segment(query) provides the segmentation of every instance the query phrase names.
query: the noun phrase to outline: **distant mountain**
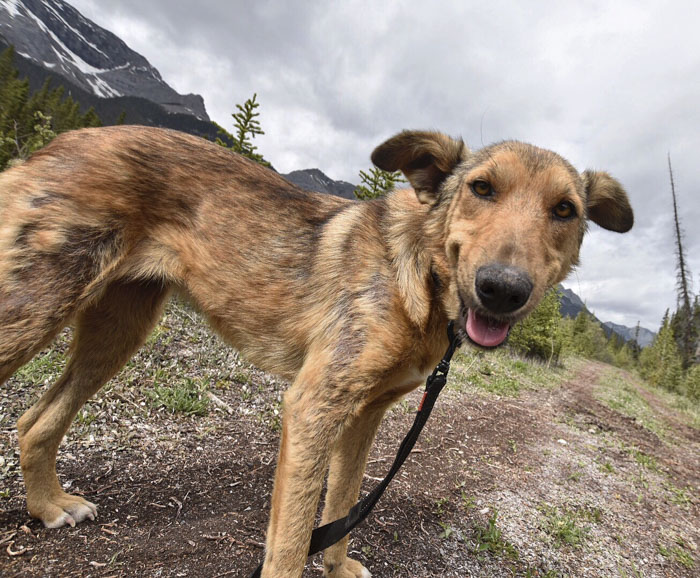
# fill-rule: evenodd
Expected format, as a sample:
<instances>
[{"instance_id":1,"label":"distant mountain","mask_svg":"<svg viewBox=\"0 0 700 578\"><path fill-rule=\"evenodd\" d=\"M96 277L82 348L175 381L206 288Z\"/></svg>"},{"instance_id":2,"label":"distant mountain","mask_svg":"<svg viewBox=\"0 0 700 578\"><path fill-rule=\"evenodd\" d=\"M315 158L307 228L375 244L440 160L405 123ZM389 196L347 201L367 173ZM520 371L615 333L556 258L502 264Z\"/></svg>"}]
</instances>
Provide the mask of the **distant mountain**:
<instances>
[{"instance_id":1,"label":"distant mountain","mask_svg":"<svg viewBox=\"0 0 700 578\"><path fill-rule=\"evenodd\" d=\"M560 285L559 290L561 294L560 303L560 311L563 317L575 318L582 311L586 311L596 322L600 324L608 337L614 332L621 337L627 342L635 339L636 327L632 328L610 322L602 322L588 310L585 304L575 292ZM638 342L641 347L645 347L651 344L656 335L655 333L645 328L640 327L639 331Z\"/></svg>"},{"instance_id":2,"label":"distant mountain","mask_svg":"<svg viewBox=\"0 0 700 578\"><path fill-rule=\"evenodd\" d=\"M571 289L567 289L560 285L558 288L561 294L560 301L560 312L564 317L575 318L581 311L585 311L600 323L600 322L587 308L585 304L578 295L574 293Z\"/></svg>"},{"instance_id":3,"label":"distant mountain","mask_svg":"<svg viewBox=\"0 0 700 578\"><path fill-rule=\"evenodd\" d=\"M356 199L353 192L357 186L344 181L334 181L318 169L306 169L304 170L298 170L282 175L289 181L306 190L327 193L349 199Z\"/></svg>"},{"instance_id":4,"label":"distant mountain","mask_svg":"<svg viewBox=\"0 0 700 578\"><path fill-rule=\"evenodd\" d=\"M143 98L159 105L167 112L186 114L202 121L209 121L202 97L196 94L180 95L163 80L158 72L144 57L132 50L114 34L96 25L63 0L0 0L0 34L8 43L15 46L17 54L39 66L56 74L87 93L100 98L131 97Z\"/></svg>"},{"instance_id":5,"label":"distant mountain","mask_svg":"<svg viewBox=\"0 0 700 578\"><path fill-rule=\"evenodd\" d=\"M631 328L610 322L603 323L603 328L609 336L613 332L621 336L626 341L630 341L635 339L636 328ZM645 347L651 344L656 336L655 333L645 328L640 327L639 331L638 342L641 347Z\"/></svg>"}]
</instances>

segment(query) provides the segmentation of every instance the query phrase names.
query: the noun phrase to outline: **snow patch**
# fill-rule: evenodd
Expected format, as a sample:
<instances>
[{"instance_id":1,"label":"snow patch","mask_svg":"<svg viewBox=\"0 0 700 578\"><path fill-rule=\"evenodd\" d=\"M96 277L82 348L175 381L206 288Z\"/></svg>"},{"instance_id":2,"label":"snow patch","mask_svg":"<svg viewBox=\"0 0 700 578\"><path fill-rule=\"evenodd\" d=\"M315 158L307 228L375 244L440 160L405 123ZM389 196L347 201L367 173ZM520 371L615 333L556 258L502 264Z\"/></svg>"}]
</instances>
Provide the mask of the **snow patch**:
<instances>
[{"instance_id":1,"label":"snow patch","mask_svg":"<svg viewBox=\"0 0 700 578\"><path fill-rule=\"evenodd\" d=\"M31 60L36 62L37 60L37 59L29 54L19 51L17 51L17 54L25 58L26 59Z\"/></svg>"},{"instance_id":2,"label":"snow patch","mask_svg":"<svg viewBox=\"0 0 700 578\"><path fill-rule=\"evenodd\" d=\"M85 78L92 87L95 94L100 97L105 98L122 96L122 94L114 89L105 81L95 74L86 74Z\"/></svg>"},{"instance_id":3,"label":"snow patch","mask_svg":"<svg viewBox=\"0 0 700 578\"><path fill-rule=\"evenodd\" d=\"M12 19L19 14L19 7L20 3L19 0L0 0L0 7L4 8L9 14Z\"/></svg>"},{"instance_id":4,"label":"snow patch","mask_svg":"<svg viewBox=\"0 0 700 578\"><path fill-rule=\"evenodd\" d=\"M68 48L46 25L42 20L32 13L28 11L28 16L34 20L42 31L49 35L52 40L52 44L51 48L63 64L64 67L73 67L82 72L88 82L91 86L95 95L102 97L121 96L121 93L112 88L107 82L97 76L98 74L111 71L108 69L99 69L89 64Z\"/></svg>"},{"instance_id":5,"label":"snow patch","mask_svg":"<svg viewBox=\"0 0 700 578\"><path fill-rule=\"evenodd\" d=\"M47 4L46 7L49 10L69 29L79 38L81 42L89 46L104 56L108 58L110 57L107 54L101 50L94 44L88 41L77 29L72 26L55 10L53 6Z\"/></svg>"}]
</instances>

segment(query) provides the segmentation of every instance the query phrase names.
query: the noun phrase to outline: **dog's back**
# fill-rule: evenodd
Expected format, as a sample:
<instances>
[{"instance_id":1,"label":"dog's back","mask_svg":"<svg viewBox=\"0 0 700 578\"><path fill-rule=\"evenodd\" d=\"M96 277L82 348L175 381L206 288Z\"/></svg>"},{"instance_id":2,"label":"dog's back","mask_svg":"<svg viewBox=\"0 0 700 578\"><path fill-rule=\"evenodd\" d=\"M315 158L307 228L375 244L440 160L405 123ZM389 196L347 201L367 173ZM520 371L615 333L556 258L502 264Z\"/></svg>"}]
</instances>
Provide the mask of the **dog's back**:
<instances>
[{"instance_id":1,"label":"dog's back","mask_svg":"<svg viewBox=\"0 0 700 578\"><path fill-rule=\"evenodd\" d=\"M328 220L350 203L340 198L300 190L279 175L221 147L181 133L141 127L116 127L76 131L61 136L25 163L0 175L0 327L0 382L55 336L73 315L97 300L110 284L120 279L175 287L204 301L214 325L246 327L249 319L268 333L285 324L272 304L281 300L308 303L314 254ZM255 343L253 326L248 336L227 335L236 344ZM250 302L260 303L260 293L269 295L269 309L251 308ZM228 319L223 325L215 320L221 315ZM232 276L236 282L236 291L231 291ZM287 334L278 337L289 342Z\"/></svg>"}]
</instances>

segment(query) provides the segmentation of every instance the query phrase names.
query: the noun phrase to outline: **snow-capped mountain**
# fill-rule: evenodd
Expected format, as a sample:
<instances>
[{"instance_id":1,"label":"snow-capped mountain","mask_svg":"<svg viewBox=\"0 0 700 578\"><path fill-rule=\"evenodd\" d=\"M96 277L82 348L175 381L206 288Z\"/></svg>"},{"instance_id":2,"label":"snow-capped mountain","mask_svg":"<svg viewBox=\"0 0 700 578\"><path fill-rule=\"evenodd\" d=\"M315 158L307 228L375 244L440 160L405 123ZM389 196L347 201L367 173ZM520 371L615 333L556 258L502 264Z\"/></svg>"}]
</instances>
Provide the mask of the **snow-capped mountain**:
<instances>
[{"instance_id":1,"label":"snow-capped mountain","mask_svg":"<svg viewBox=\"0 0 700 578\"><path fill-rule=\"evenodd\" d=\"M159 73L144 57L130 49L125 43L112 33L96 25L63 0L0 0L0 34L9 43L14 45L18 54L40 66L64 77L79 87L102 98L125 96L141 97L161 105L168 112L189 114L201 120L209 121L202 96L193 94L181 95L164 82Z\"/></svg>"}]
</instances>

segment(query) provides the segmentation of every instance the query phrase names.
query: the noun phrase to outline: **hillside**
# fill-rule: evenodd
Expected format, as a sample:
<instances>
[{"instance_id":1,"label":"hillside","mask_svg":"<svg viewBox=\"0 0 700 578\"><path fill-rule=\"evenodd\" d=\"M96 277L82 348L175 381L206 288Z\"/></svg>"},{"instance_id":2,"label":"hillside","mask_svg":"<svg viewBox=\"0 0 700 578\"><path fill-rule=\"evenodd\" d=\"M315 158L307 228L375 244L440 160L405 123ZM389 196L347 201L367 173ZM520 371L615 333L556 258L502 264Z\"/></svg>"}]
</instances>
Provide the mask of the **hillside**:
<instances>
[{"instance_id":1,"label":"hillside","mask_svg":"<svg viewBox=\"0 0 700 578\"><path fill-rule=\"evenodd\" d=\"M677 398L649 389L634 376L602 364L568 358L563 368L547 370L498 352L486 355L464 348L453 364L449 383L412 455L369 519L354 532L350 549L378 578L413 576L443 578L522 576L557 577L696 577L700 534L698 487L700 483L700 416ZM65 331L53 348L21 370L0 390L0 504L0 573L6 577L57 576L246 576L261 558L280 428L281 394L285 384L247 364L208 331L193 311L174 301L144 349L78 416L59 453L59 472L63 486L99 504L99 520L60 530L48 530L27 517L18 465L15 420L39 393L58 376L70 336ZM363 490L367 491L387 471L421 396L415 391L388 413L371 456ZM319 576L319 558L313 558L304 576Z\"/></svg>"}]
</instances>

